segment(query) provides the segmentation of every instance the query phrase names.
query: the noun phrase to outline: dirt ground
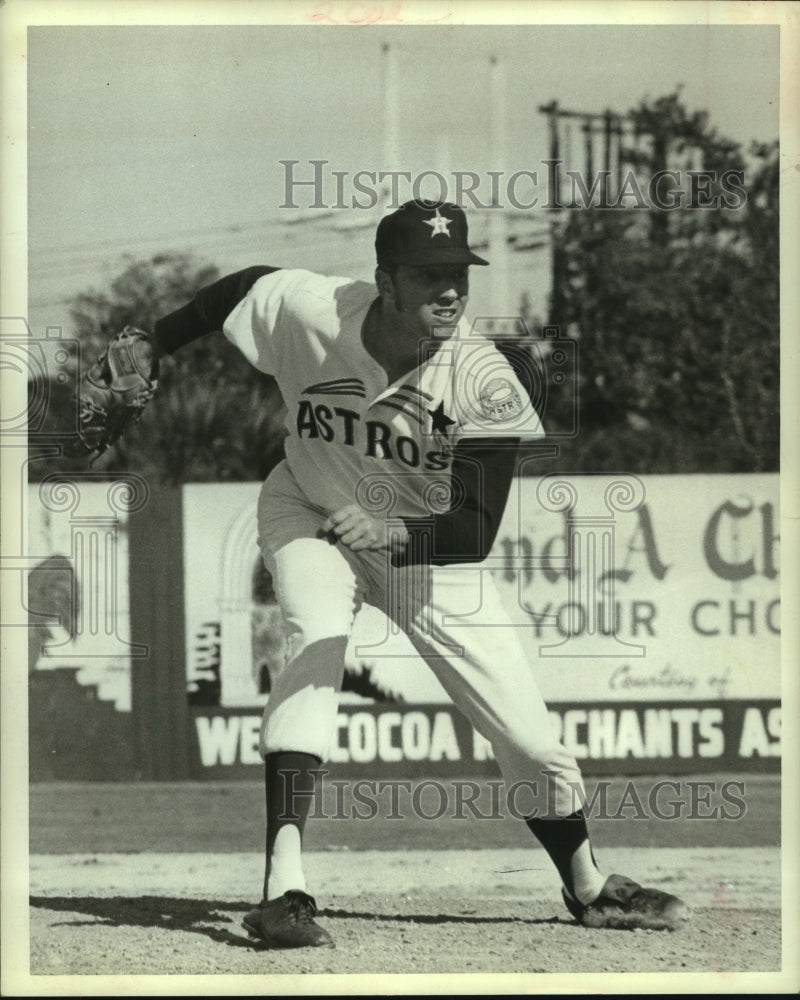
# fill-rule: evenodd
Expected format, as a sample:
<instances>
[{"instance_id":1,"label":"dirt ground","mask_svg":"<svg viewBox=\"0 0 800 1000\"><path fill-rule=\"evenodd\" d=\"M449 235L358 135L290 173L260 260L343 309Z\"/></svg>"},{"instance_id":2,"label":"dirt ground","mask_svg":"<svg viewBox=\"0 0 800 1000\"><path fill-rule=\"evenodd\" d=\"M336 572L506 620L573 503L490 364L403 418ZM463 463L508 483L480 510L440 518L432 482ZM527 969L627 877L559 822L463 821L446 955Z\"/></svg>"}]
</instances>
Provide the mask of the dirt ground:
<instances>
[{"instance_id":1,"label":"dirt ground","mask_svg":"<svg viewBox=\"0 0 800 1000\"><path fill-rule=\"evenodd\" d=\"M37 974L138 974L400 973L693 972L779 969L780 965L778 858L774 848L727 849L711 855L706 849L640 849L606 852L613 869L631 871L649 884L679 893L695 910L693 925L677 932L598 932L578 927L560 903L558 884L540 851L315 852L308 856L307 873L311 887L319 886L320 920L337 940L335 951L269 952L250 942L239 921L252 904L262 865L260 855L115 855L39 856L31 859L31 971Z\"/></svg>"},{"instance_id":2,"label":"dirt ground","mask_svg":"<svg viewBox=\"0 0 800 1000\"><path fill-rule=\"evenodd\" d=\"M599 931L578 927L561 903L557 877L542 849L492 831L495 843L476 849L449 846L445 827L427 830L424 840L436 845L398 850L397 823L391 831L391 848L383 825L350 829L351 850L344 835L311 845L306 864L308 883L320 906L319 920L336 940L336 949L271 952L250 940L239 921L259 896L263 862L259 850L226 852L215 843L199 844L191 820L184 838L195 848L164 851L125 846L126 853L86 849L93 833L80 818L82 796L103 831L111 821L101 819L116 792L108 788L73 789L76 819L72 852L59 851L52 829L32 837L29 867L30 931L30 991L5 995L87 995L107 991L105 975L124 985L108 995L242 995L317 992L385 994L416 991L413 975L430 976L425 992L604 992L616 973L622 986L637 973L636 992L687 992L702 986L709 992L730 992L747 984L747 974L781 970L781 858L773 834L751 833L744 847L738 830L720 836L728 845L709 847L699 824L672 825L672 847L657 835L647 847L624 842L642 838L641 829L618 823L603 833L602 866L680 895L693 907L692 922L677 932ZM31 818L64 808L68 790L56 785L31 796ZM236 823L239 798L259 800L257 787L222 796L221 829ZM185 798L210 804L208 789L180 789ZM140 826L143 795L141 788L126 797L139 803ZM157 837L161 811L149 813ZM760 791L762 798L776 795L776 783ZM147 976L171 977L151 988ZM360 976L382 976L379 987L364 979ZM132 822L127 837L137 840L136 824ZM360 840L380 848L357 849ZM169 790L154 785L155 798ZM120 829L117 842L126 844L126 834Z\"/></svg>"}]
</instances>

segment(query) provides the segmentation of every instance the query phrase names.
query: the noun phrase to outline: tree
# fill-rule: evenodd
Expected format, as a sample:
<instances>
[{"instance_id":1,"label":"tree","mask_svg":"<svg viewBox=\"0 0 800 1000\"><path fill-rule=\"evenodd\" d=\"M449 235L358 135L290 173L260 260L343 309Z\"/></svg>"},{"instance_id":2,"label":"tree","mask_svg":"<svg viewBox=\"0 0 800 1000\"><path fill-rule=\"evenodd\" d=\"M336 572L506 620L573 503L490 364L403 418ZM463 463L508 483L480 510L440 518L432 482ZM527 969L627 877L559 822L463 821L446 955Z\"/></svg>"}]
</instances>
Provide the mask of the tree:
<instances>
[{"instance_id":1,"label":"tree","mask_svg":"<svg viewBox=\"0 0 800 1000\"><path fill-rule=\"evenodd\" d=\"M255 370L221 334L212 334L180 349L174 356L162 359L157 392L138 423L97 462L96 468L112 477L116 472L133 471L150 479L172 485L185 482L262 480L282 455L283 404L274 381ZM152 332L155 321L189 301L198 289L220 277L216 268L199 262L187 254L171 254L144 260L126 259L126 266L107 291L89 290L74 297L70 308L83 358L73 360L83 368L101 353L111 336L128 323ZM69 426L69 401L61 388L53 385L51 395L50 427ZM66 472L86 466L84 460L61 459L31 464L31 478L36 479L55 470Z\"/></svg>"},{"instance_id":2,"label":"tree","mask_svg":"<svg viewBox=\"0 0 800 1000\"><path fill-rule=\"evenodd\" d=\"M157 319L176 309L190 299L199 288L211 283L220 276L217 267L199 262L190 253L159 254L148 260L137 260L128 254L123 257L124 269L110 284L108 291L87 290L76 295L70 302L69 310L85 358L94 358L104 349L110 337L128 324L150 331Z\"/></svg>"},{"instance_id":3,"label":"tree","mask_svg":"<svg viewBox=\"0 0 800 1000\"><path fill-rule=\"evenodd\" d=\"M778 143L753 145L746 156L738 145L716 135L703 114L689 115L676 93L631 111L637 129L652 136L651 152L629 158L640 175L663 166L668 151L690 147L701 152L703 169L716 175L709 196L724 190L720 183L725 171L744 171L746 197L739 206L702 210L688 206L668 213L658 208L610 211L594 208L570 211L555 237L561 277L550 320L578 337L580 350L579 397L580 434L565 450L560 463L577 471L625 470L633 472L740 472L777 470L779 457ZM558 406L547 416L559 423Z\"/></svg>"}]
</instances>

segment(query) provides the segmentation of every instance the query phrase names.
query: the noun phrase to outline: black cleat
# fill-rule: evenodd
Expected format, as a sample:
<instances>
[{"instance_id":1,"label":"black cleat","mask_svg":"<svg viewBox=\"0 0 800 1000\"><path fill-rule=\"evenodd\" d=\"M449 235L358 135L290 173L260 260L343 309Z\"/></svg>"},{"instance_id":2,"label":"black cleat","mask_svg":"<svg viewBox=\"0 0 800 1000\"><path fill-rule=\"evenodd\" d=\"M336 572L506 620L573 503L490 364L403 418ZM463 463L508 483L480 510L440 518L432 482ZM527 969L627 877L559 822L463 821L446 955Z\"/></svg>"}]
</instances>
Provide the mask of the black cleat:
<instances>
[{"instance_id":1,"label":"black cleat","mask_svg":"<svg viewBox=\"0 0 800 1000\"><path fill-rule=\"evenodd\" d=\"M315 899L306 893L298 890L289 890L279 897L268 902L263 902L244 917L242 923L250 935L263 941L268 948L283 949L306 947L335 947L331 935L313 920L317 910Z\"/></svg>"},{"instance_id":2,"label":"black cleat","mask_svg":"<svg viewBox=\"0 0 800 1000\"><path fill-rule=\"evenodd\" d=\"M675 930L689 919L689 910L686 904L676 896L654 889L645 888L634 881L623 876L613 874L608 877L598 898L590 904L584 905L575 900L562 889L562 896L567 907L576 920L585 926L594 928Z\"/></svg>"}]
</instances>

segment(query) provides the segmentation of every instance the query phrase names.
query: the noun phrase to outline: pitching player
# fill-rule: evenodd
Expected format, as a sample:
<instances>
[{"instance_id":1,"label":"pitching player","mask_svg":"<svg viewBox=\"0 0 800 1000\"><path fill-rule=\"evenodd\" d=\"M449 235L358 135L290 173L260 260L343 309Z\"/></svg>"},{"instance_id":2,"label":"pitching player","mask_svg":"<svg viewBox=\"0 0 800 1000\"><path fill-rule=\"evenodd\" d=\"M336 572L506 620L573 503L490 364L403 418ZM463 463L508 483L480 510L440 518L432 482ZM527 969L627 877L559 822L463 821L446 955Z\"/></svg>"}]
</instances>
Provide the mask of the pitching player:
<instances>
[{"instance_id":1,"label":"pitching player","mask_svg":"<svg viewBox=\"0 0 800 1000\"><path fill-rule=\"evenodd\" d=\"M275 377L287 407L285 460L267 477L258 504L259 541L285 621L288 652L284 669L274 678L260 733L266 780L266 864L262 903L244 918L246 929L271 947L333 946L329 933L314 920L317 905L307 889L302 863L302 837L317 771L330 754L347 645L356 612L365 602L380 608L403 628L456 705L490 743L508 786L521 781L530 795L528 824L561 874L565 904L578 921L588 925L674 928L688 915L678 898L597 869L584 815L574 807L581 780L578 765L553 732L530 658L509 623L489 574L478 570L495 539L514 473L517 445L543 433L539 418L512 367L491 342L472 336L464 320L469 266L488 264L470 250L464 211L449 203L411 202L383 218L377 229L375 285L301 270L254 266L199 291L191 303L157 322L154 333L160 352L172 352L197 337L221 329L257 369Z\"/></svg>"}]
</instances>

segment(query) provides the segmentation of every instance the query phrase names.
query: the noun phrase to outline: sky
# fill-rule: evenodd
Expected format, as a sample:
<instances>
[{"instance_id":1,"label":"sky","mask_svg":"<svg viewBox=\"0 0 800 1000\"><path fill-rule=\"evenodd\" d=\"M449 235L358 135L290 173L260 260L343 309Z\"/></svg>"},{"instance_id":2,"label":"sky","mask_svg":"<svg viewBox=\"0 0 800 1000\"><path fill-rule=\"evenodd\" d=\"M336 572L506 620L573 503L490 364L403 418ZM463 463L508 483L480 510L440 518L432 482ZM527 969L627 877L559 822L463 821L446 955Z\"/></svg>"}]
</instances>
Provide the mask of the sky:
<instances>
[{"instance_id":1,"label":"sky","mask_svg":"<svg viewBox=\"0 0 800 1000\"><path fill-rule=\"evenodd\" d=\"M63 300L118 273L120 257L189 247L223 268L263 261L313 267L329 261L333 245L317 259L308 241L290 245L283 227L286 171L280 160L298 159L298 176L311 176L310 159L328 160L327 170L433 169L511 172L535 167L547 153L546 121L536 108L552 100L581 111L623 110L680 88L690 111L707 109L718 132L746 145L778 135L778 29L774 26L516 26L320 28L280 26L148 27L32 27L28 35L28 217L30 318L33 325L67 323ZM381 49L386 42L396 51L400 164L386 164ZM506 80L503 153L497 151L497 111L491 100L489 56L498 57Z\"/></svg>"}]
</instances>

